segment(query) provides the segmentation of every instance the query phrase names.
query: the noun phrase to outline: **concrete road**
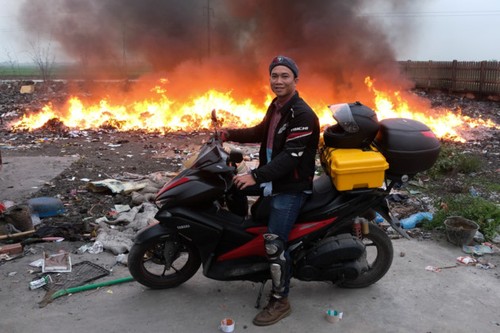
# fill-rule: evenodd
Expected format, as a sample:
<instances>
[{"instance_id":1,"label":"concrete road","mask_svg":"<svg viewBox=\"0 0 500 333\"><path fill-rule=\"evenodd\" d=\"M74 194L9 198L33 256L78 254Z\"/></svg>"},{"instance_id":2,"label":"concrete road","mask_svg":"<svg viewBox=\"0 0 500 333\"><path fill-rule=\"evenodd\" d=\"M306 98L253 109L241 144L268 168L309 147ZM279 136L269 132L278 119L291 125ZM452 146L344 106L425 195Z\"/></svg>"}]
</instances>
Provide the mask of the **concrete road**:
<instances>
[{"instance_id":1,"label":"concrete road","mask_svg":"<svg viewBox=\"0 0 500 333\"><path fill-rule=\"evenodd\" d=\"M0 332L10 333L21 332L173 332L218 332L219 321L225 317L232 317L236 323L235 332L479 332L500 332L500 282L498 268L486 270L475 267L463 266L443 269L439 272L428 271L424 268L429 265L440 267L454 265L457 257L463 255L461 249L444 241L423 241L398 239L394 241L395 255L392 268L382 280L365 289L342 289L327 283L315 283L292 280L291 297L293 311L291 316L270 327L257 327L252 324L252 320L257 311L254 306L260 285L249 282L224 282L208 280L199 271L193 279L174 289L157 291L148 289L135 282L131 282L78 293L58 298L42 309L37 304L46 293L42 290L28 290L28 284L33 278L28 264L41 257L42 251L71 250L80 245L76 243L47 243L30 246L35 253L0 265ZM83 255L72 254L73 264L87 259L102 266L110 266L115 260L113 254L103 253L94 256L87 253ZM323 316L326 309L335 309L344 313L342 321L332 324L326 321ZM97 281L114 279L128 275L127 267L115 266L113 275ZM498 256L487 255L489 259L498 260Z\"/></svg>"},{"instance_id":2,"label":"concrete road","mask_svg":"<svg viewBox=\"0 0 500 333\"><path fill-rule=\"evenodd\" d=\"M44 184L57 176L79 158L77 157L68 156L60 157L39 156L23 157L4 156L3 154L3 166L0 171L0 201L7 200L13 201L19 203L40 189Z\"/></svg>"}]
</instances>

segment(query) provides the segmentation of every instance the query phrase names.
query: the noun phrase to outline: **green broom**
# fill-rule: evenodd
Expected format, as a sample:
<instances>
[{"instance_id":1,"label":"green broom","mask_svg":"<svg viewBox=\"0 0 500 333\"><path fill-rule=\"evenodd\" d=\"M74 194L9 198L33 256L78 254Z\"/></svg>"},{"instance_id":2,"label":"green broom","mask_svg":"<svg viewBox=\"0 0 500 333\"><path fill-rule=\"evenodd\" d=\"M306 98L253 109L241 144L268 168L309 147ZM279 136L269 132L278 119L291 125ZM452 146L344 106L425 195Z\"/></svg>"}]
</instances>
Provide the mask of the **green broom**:
<instances>
[{"instance_id":1,"label":"green broom","mask_svg":"<svg viewBox=\"0 0 500 333\"><path fill-rule=\"evenodd\" d=\"M89 290L95 289L106 286L109 286L122 283L134 281L133 276L125 277L113 280L90 284L64 289L59 290L52 293L49 292L39 304L40 307L43 307L57 298L66 295L76 293Z\"/></svg>"}]
</instances>

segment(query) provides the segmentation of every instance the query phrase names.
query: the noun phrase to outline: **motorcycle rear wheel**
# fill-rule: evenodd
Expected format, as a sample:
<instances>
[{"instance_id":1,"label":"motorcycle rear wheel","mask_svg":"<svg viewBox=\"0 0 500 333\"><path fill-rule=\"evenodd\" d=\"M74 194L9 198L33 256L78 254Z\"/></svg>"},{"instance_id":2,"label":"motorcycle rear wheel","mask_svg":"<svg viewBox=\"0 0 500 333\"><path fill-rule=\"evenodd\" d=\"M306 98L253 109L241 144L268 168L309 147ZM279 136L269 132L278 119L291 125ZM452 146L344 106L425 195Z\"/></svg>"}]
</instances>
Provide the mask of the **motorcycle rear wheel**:
<instances>
[{"instance_id":1,"label":"motorcycle rear wheel","mask_svg":"<svg viewBox=\"0 0 500 333\"><path fill-rule=\"evenodd\" d=\"M198 270L201 264L201 259L198 250L190 243L182 239L177 239L168 238L154 240L141 244L134 244L130 251L128 258L128 263L129 271L136 281L147 287L154 289L165 289L175 287L190 279ZM173 248L173 251L166 251L167 248ZM165 252L168 252L167 258Z\"/></svg>"},{"instance_id":2,"label":"motorcycle rear wheel","mask_svg":"<svg viewBox=\"0 0 500 333\"><path fill-rule=\"evenodd\" d=\"M353 280L346 280L337 282L337 286L344 288L364 288L376 282L386 274L392 264L393 256L393 248L391 240L386 233L375 224L369 223L369 233L363 236L363 241L366 247L368 264L369 269L361 274L359 277ZM343 230L349 232L351 231Z\"/></svg>"}]
</instances>

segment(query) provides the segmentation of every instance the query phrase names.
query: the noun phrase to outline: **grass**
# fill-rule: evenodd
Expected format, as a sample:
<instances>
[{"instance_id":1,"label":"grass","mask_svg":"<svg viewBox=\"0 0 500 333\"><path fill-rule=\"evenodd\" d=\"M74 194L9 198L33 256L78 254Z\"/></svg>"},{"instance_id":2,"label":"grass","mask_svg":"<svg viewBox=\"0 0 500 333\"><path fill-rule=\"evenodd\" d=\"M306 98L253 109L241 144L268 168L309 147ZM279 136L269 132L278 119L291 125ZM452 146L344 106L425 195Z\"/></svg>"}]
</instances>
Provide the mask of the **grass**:
<instances>
[{"instance_id":1,"label":"grass","mask_svg":"<svg viewBox=\"0 0 500 333\"><path fill-rule=\"evenodd\" d=\"M473 221L478 224L482 233L489 239L495 237L496 233L500 233L500 207L496 204L480 197L476 197L466 194L460 194L458 195L449 195L442 198L439 203L439 209L434 215L432 221L424 222L423 226L428 229L433 229L442 227L446 219L450 216L460 216Z\"/></svg>"},{"instance_id":2,"label":"grass","mask_svg":"<svg viewBox=\"0 0 500 333\"><path fill-rule=\"evenodd\" d=\"M445 219L451 216L460 216L473 221L479 225L481 231L487 239L491 239L500 233L500 207L498 203L489 200L485 197L479 196L482 194L500 191L500 182L496 180L481 174L481 172L485 166L482 156L475 154L462 152L461 147L446 142L442 145L439 157L435 164L427 173L436 185L430 187L430 191L437 197L436 202L436 206L437 210L433 217L433 220L425 222L423 226L428 229L443 228ZM463 189L462 193L447 193L443 194L447 189L442 185L443 180L450 178Z\"/></svg>"},{"instance_id":3,"label":"grass","mask_svg":"<svg viewBox=\"0 0 500 333\"><path fill-rule=\"evenodd\" d=\"M447 175L460 173L467 174L473 173L479 171L481 168L483 163L481 157L476 154L468 153L463 153L460 148L449 143L442 144L440 153L438 159L433 167L428 173L431 177L436 178Z\"/></svg>"},{"instance_id":4,"label":"grass","mask_svg":"<svg viewBox=\"0 0 500 333\"><path fill-rule=\"evenodd\" d=\"M101 78L105 72L109 79L126 77L130 79L136 78L147 73L151 70L147 65L141 64L131 64L127 65L126 71L118 65L97 66L84 69L80 66L76 65L60 64L55 64L50 72L50 79L63 79L89 77L92 78ZM20 64L10 65L6 63L0 63L0 79L41 79L41 74L39 69L37 66L29 64Z\"/></svg>"}]
</instances>

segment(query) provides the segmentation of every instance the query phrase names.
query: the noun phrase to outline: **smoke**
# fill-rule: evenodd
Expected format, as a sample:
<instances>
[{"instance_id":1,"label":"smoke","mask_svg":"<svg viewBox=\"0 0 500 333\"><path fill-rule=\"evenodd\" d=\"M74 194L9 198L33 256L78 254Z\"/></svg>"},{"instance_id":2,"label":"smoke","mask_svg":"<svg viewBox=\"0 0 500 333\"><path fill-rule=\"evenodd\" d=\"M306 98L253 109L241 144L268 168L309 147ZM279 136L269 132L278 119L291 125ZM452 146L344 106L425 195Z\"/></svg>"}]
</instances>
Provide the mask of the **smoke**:
<instances>
[{"instance_id":1,"label":"smoke","mask_svg":"<svg viewBox=\"0 0 500 333\"><path fill-rule=\"evenodd\" d=\"M363 14L363 9L374 1L366 0L185 0L180 1L170 0L47 0L24 2L20 16L21 22L27 33L55 40L68 56L84 66L103 63L121 66L127 63L143 61L150 65L155 72L167 74L177 92L186 91L193 87L231 90L238 94L250 96L260 96L267 86L269 61L276 55L283 54L294 58L300 69L299 91L315 97L320 96L327 103L361 100L368 92L363 80L368 75L375 79L379 87L389 86L395 89L408 89L408 83L399 74L394 51L380 26L372 17ZM412 1L381 0L387 8L408 7Z\"/></svg>"}]
</instances>

